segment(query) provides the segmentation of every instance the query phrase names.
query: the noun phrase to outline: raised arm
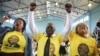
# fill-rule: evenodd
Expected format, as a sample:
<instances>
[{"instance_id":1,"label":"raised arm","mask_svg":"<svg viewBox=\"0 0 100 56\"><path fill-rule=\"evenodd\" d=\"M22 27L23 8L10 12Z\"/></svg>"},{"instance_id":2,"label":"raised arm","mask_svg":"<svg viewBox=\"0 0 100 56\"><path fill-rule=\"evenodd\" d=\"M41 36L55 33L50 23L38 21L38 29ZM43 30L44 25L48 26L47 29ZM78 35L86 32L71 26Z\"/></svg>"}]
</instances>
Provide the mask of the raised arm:
<instances>
[{"instance_id":1,"label":"raised arm","mask_svg":"<svg viewBox=\"0 0 100 56\"><path fill-rule=\"evenodd\" d=\"M36 4L35 3L31 3L30 6L30 10L28 16L28 22L30 29L31 30L33 35L36 35L38 31L35 23L34 16L34 9L36 8Z\"/></svg>"},{"instance_id":2,"label":"raised arm","mask_svg":"<svg viewBox=\"0 0 100 56\"><path fill-rule=\"evenodd\" d=\"M65 7L67 14L66 12L66 17L65 21L64 28L62 32L63 39L64 38L66 38L68 34L71 29L71 25L72 21L71 12L72 5L70 4L66 4Z\"/></svg>"},{"instance_id":3,"label":"raised arm","mask_svg":"<svg viewBox=\"0 0 100 56\"><path fill-rule=\"evenodd\" d=\"M0 49L1 47L3 37L2 39L3 34L7 31L4 31L4 28L1 26L4 21L8 19L10 19L10 15L5 15L7 16L2 16L4 17L0 18Z\"/></svg>"}]
</instances>

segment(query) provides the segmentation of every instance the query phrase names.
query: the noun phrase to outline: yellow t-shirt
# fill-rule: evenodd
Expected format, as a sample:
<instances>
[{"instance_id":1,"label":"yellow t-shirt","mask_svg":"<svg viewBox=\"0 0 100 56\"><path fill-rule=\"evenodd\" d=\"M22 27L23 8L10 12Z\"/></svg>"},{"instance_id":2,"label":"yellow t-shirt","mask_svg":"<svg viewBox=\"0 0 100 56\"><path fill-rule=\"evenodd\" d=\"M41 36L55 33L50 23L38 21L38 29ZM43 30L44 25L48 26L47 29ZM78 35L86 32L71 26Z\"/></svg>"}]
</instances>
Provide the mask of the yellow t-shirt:
<instances>
[{"instance_id":1,"label":"yellow t-shirt","mask_svg":"<svg viewBox=\"0 0 100 56\"><path fill-rule=\"evenodd\" d=\"M39 32L35 37L35 38L38 42L38 43L37 56L44 56L44 49L46 42L48 38L47 36L46 38L46 35ZM62 41L62 39L61 34L57 34L55 35L50 38L50 42L54 44L55 48L55 50L54 54L57 56L59 56L59 48Z\"/></svg>"},{"instance_id":2,"label":"yellow t-shirt","mask_svg":"<svg viewBox=\"0 0 100 56\"><path fill-rule=\"evenodd\" d=\"M80 56L80 54L83 55L85 53L86 56L86 53L87 53L88 56L98 56L98 52L97 52L97 45L96 45L96 42L95 39L93 39L92 37L87 37L87 38L82 37L77 34L76 33L72 32L69 34L68 38L69 38L69 42L70 44L69 44L69 47L70 47L70 52L69 53L70 53L69 56ZM87 52L85 53L85 52Z\"/></svg>"},{"instance_id":3,"label":"yellow t-shirt","mask_svg":"<svg viewBox=\"0 0 100 56\"><path fill-rule=\"evenodd\" d=\"M1 52L9 53L13 53L18 52L24 53L24 49L26 45L26 41L24 35L22 33L15 31L11 31L13 32L9 32L4 36L3 41L1 48Z\"/></svg>"}]
</instances>

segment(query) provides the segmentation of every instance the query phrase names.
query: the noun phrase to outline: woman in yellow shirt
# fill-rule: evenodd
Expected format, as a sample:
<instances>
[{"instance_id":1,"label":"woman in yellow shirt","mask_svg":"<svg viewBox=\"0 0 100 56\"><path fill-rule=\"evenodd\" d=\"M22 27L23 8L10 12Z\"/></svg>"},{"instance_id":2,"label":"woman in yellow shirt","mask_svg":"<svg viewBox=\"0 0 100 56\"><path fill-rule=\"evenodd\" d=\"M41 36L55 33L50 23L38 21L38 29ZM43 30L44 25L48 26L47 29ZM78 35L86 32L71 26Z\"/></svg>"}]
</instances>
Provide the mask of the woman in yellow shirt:
<instances>
[{"instance_id":1,"label":"woman in yellow shirt","mask_svg":"<svg viewBox=\"0 0 100 56\"><path fill-rule=\"evenodd\" d=\"M26 49L28 49L27 45L28 46L27 42L28 44L28 38L24 36L23 32L24 32L26 26L26 22L21 18L17 18L14 23L13 28L13 30L9 32L5 33L5 34L2 40L1 49L0 56L31 56L31 54L26 55L26 53L25 52L29 50ZM30 47L29 46L29 48L30 48ZM27 52L27 53L28 53L29 52ZM31 53L31 52L30 51L30 53Z\"/></svg>"},{"instance_id":2,"label":"woman in yellow shirt","mask_svg":"<svg viewBox=\"0 0 100 56\"><path fill-rule=\"evenodd\" d=\"M76 28L75 32L70 32L68 36L69 42L69 46L68 51L69 49L68 56L99 56L98 53L97 49L97 45L95 39L94 39L90 36L88 34L88 27L83 23L79 23L76 27Z\"/></svg>"}]
</instances>

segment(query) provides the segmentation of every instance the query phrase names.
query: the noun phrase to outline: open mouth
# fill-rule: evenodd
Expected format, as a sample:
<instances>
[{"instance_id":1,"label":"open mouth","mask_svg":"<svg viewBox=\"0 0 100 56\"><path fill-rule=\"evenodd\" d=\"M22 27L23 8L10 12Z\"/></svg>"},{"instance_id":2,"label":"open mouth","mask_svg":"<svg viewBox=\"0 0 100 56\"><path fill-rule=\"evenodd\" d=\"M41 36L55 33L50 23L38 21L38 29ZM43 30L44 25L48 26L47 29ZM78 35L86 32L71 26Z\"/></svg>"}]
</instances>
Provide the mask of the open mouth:
<instances>
[{"instance_id":1,"label":"open mouth","mask_svg":"<svg viewBox=\"0 0 100 56\"><path fill-rule=\"evenodd\" d=\"M16 24L15 27L19 27L19 24Z\"/></svg>"}]
</instances>

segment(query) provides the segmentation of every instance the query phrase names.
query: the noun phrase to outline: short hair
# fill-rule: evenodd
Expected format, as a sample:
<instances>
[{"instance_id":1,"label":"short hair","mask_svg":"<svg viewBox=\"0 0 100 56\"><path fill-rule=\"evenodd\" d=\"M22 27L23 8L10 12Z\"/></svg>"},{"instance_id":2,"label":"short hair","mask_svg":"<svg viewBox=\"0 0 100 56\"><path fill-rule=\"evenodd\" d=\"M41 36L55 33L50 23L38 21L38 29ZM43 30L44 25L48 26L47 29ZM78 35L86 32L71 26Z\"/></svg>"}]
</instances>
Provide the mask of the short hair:
<instances>
[{"instance_id":1,"label":"short hair","mask_svg":"<svg viewBox=\"0 0 100 56\"><path fill-rule=\"evenodd\" d=\"M53 23L48 23L46 28L50 26L53 27L53 28L55 32L55 28L53 24Z\"/></svg>"},{"instance_id":2,"label":"short hair","mask_svg":"<svg viewBox=\"0 0 100 56\"><path fill-rule=\"evenodd\" d=\"M53 23L48 23L47 27L48 26L54 26Z\"/></svg>"}]
</instances>

